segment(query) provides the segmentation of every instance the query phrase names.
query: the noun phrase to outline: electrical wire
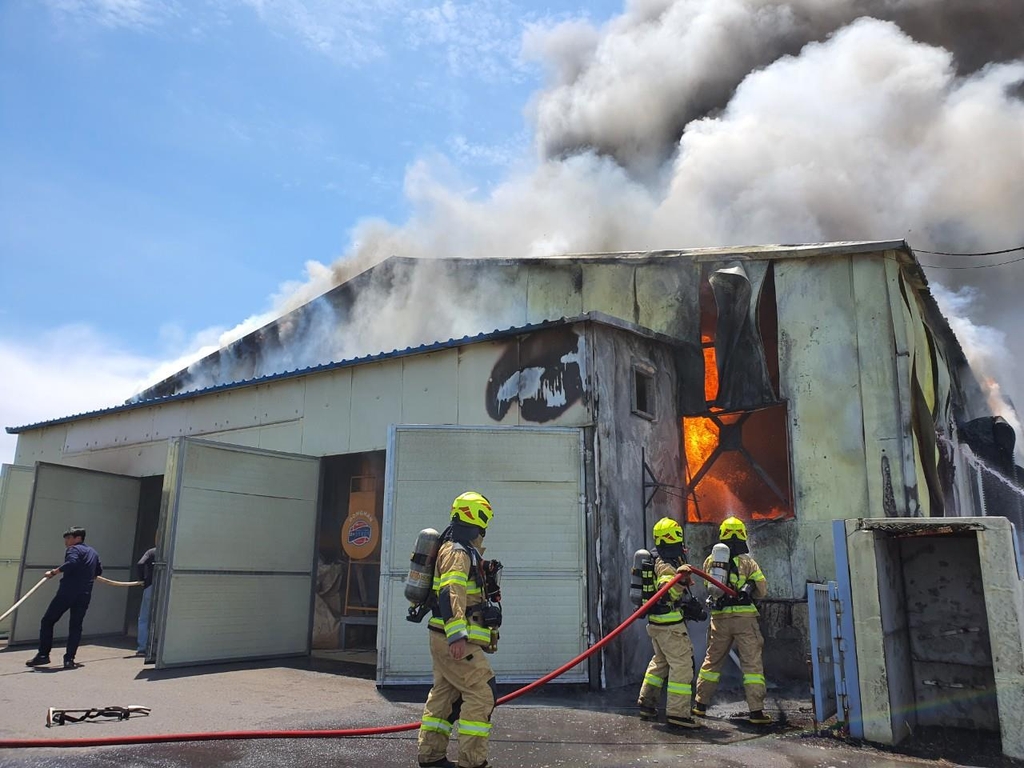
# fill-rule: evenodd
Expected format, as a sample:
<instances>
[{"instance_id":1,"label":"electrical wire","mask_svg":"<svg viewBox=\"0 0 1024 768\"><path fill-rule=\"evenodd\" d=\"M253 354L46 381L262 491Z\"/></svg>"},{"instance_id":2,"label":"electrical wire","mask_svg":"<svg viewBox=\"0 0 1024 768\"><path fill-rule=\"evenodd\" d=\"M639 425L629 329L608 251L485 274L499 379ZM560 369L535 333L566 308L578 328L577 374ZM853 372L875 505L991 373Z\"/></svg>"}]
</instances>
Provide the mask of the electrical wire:
<instances>
[{"instance_id":1,"label":"electrical wire","mask_svg":"<svg viewBox=\"0 0 1024 768\"><path fill-rule=\"evenodd\" d=\"M932 255L953 256L984 256L999 255L1019 251L1024 251L1024 245L1011 248L986 252L939 252L914 248L915 253L924 253Z\"/></svg>"},{"instance_id":2,"label":"electrical wire","mask_svg":"<svg viewBox=\"0 0 1024 768\"><path fill-rule=\"evenodd\" d=\"M920 263L920 266L932 269L961 270L981 269L999 267L1024 261L1024 256L1006 261L993 264L957 266L951 266Z\"/></svg>"},{"instance_id":3,"label":"electrical wire","mask_svg":"<svg viewBox=\"0 0 1024 768\"><path fill-rule=\"evenodd\" d=\"M954 257L972 257L1001 255L1020 251L1024 251L1024 245L1016 247L998 250L982 252L947 252L919 249L913 248L914 253ZM931 269L961 270L980 269L999 267L1024 261L1024 256L992 264L974 264L954 266L920 263L920 266Z\"/></svg>"}]
</instances>

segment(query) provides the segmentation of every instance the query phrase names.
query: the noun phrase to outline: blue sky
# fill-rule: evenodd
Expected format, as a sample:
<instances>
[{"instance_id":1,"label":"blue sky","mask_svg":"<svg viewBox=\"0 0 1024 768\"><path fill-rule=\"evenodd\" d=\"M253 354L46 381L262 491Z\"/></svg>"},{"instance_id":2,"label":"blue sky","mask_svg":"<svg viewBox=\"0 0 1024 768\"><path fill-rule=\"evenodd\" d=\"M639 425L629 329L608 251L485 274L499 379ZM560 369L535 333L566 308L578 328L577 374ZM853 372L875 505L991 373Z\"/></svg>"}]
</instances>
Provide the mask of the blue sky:
<instances>
[{"instance_id":1,"label":"blue sky","mask_svg":"<svg viewBox=\"0 0 1024 768\"><path fill-rule=\"evenodd\" d=\"M1005 33L1015 58L964 77L954 72L953 54L886 21L856 18L866 4L885 13L892 3L830 4L801 0L779 14L763 14L761 5L700 0L214 0L0 0L0 426L18 426L115 405L206 352L272 319L286 296L311 296L357 239L373 256L472 253L544 254L624 249L910 237L916 249L978 253L1021 245L1024 113L1018 91L1024 75L1018 37ZM973 289L968 297L947 303L973 366L1021 402L1021 305L1012 267L928 274L935 285ZM834 34L823 41L793 8L803 8ZM0 462L13 459L15 439L0 432ZM535 145L569 154L540 162ZM976 35L963 33L950 41L971 49ZM929 23L917 31L925 38L946 26Z\"/></svg>"},{"instance_id":2,"label":"blue sky","mask_svg":"<svg viewBox=\"0 0 1024 768\"><path fill-rule=\"evenodd\" d=\"M492 185L533 152L523 112L531 94L541 86L542 72L519 54L526 25L585 16L597 24L622 10L618 2L474 0L206 0L6 0L0 7L0 356L0 426L14 426L120 403L144 380L252 316L265 312L288 281L302 281L307 260L330 263L346 251L354 225L370 216L401 223L408 214L402 183L407 168L423 156L446 156L474 185ZM15 438L0 434L0 461L12 461Z\"/></svg>"}]
</instances>

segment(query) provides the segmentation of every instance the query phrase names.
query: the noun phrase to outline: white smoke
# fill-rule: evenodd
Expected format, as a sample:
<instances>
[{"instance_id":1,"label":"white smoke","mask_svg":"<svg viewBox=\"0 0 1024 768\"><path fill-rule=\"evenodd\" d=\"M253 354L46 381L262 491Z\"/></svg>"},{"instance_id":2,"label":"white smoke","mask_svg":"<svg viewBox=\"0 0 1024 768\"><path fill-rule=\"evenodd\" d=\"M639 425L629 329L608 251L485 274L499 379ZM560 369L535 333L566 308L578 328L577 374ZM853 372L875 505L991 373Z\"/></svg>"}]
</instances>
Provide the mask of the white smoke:
<instances>
[{"instance_id":1,"label":"white smoke","mask_svg":"<svg viewBox=\"0 0 1024 768\"><path fill-rule=\"evenodd\" d=\"M1004 393L999 382L1019 381L1020 372L1018 362L1008 353L1006 334L993 328L977 324L968 319L983 296L977 288L967 287L952 291L940 285L932 285L932 293L942 312L947 318L962 347L964 352L988 399L988 405L993 414L1003 417L1011 425L1017 436L1016 451L1018 463L1024 460L1024 444L1020 437L1024 433L1019 415Z\"/></svg>"},{"instance_id":2,"label":"white smoke","mask_svg":"<svg viewBox=\"0 0 1024 768\"><path fill-rule=\"evenodd\" d=\"M353 250L340 264L355 256L368 262L394 254L415 256L520 257L570 251L637 250L715 245L909 237L915 246L928 249L997 247L1024 242L1024 104L1014 90L1024 82L1024 60L989 67L968 76L957 76L951 53L913 40L893 23L860 18L821 43L809 43L797 55L783 57L743 78L720 114L689 121L653 180L639 177L609 153L585 148L571 155L541 160L531 172L509 179L481 199L440 181L427 163L411 167L405 188L416 213L398 228L378 222L359 229ZM621 125L633 114L632 130L639 130L646 116L639 105L615 104ZM563 122L591 121L569 105ZM668 52L643 49L653 68ZM651 158L661 151L656 148L631 154ZM548 116L538 128L538 136L553 119ZM640 148L639 142L626 138L624 144ZM612 132L616 120L601 129ZM564 29L552 31L556 42Z\"/></svg>"},{"instance_id":3,"label":"white smoke","mask_svg":"<svg viewBox=\"0 0 1024 768\"><path fill-rule=\"evenodd\" d=\"M516 258L564 253L907 237L916 248L937 251L991 250L1024 244L1024 5L1018 0L632 0L621 15L600 28L581 20L527 29L523 56L545 64L550 80L527 107L540 157L486 193L470 189L447 164L421 160L407 172L406 193L414 213L401 227L374 220L356 227L350 251L330 267L306 266L312 277L286 300L293 305L390 256ZM394 296L376 295L356 327L337 329L302 358L317 363L492 328L504 321L491 301L464 307L444 291L444 278L428 271L423 286L405 285ZM938 273L954 290L971 281L984 289L986 301L971 305L989 323L1020 326L1021 302L999 270ZM966 333L961 304L945 307L953 325ZM1003 380L1010 395L1024 403L1020 379ZM402 314L430 321L399 325Z\"/></svg>"}]
</instances>

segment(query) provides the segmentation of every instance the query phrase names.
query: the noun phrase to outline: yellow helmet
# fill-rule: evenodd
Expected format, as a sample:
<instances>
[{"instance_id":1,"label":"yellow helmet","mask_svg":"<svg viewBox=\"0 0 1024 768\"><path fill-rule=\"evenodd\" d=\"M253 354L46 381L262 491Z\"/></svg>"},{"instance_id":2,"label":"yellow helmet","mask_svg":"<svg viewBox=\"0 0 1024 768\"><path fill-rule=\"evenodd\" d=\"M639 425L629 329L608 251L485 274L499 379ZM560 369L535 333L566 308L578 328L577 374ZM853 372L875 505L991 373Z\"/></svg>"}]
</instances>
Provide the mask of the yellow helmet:
<instances>
[{"instance_id":1,"label":"yellow helmet","mask_svg":"<svg viewBox=\"0 0 1024 768\"><path fill-rule=\"evenodd\" d=\"M653 531L654 541L655 545L683 543L683 531L681 525L676 521L670 518L666 517L658 521L654 526Z\"/></svg>"},{"instance_id":2,"label":"yellow helmet","mask_svg":"<svg viewBox=\"0 0 1024 768\"><path fill-rule=\"evenodd\" d=\"M719 541L724 541L733 538L737 538L742 541L747 541L747 533L745 525L741 520L735 517L730 517L721 522Z\"/></svg>"},{"instance_id":3,"label":"yellow helmet","mask_svg":"<svg viewBox=\"0 0 1024 768\"><path fill-rule=\"evenodd\" d=\"M468 491L457 497L452 504L451 521L457 520L486 530L493 515L493 511L488 499L481 494L473 491Z\"/></svg>"}]
</instances>

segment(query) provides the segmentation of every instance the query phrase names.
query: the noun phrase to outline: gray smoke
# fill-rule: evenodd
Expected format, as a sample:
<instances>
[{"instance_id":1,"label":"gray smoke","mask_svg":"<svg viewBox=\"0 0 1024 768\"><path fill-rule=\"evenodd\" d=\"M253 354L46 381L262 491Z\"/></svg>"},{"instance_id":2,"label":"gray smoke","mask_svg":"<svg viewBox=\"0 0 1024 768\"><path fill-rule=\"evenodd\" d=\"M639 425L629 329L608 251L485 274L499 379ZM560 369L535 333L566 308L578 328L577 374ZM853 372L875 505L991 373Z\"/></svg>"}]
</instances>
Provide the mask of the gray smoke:
<instances>
[{"instance_id":1,"label":"gray smoke","mask_svg":"<svg viewBox=\"0 0 1024 768\"><path fill-rule=\"evenodd\" d=\"M357 227L350 251L330 268L324 267L296 295L312 296L390 255L417 257L532 257L563 253L905 237L918 249L941 251L995 250L1024 244L1024 1L1001 0L631 0L622 14L599 28L581 19L527 30L523 55L543 63L549 80L527 107L539 153L532 166L482 194L467 193L451 168L424 161L409 169L405 188L414 214L401 227L374 220ZM425 290L410 284L393 307L388 339L377 339L371 326L338 330L329 358L374 352L497 327L494 317L446 316L442 282L431 273ZM976 289L969 311L963 302L947 302L947 312L970 311L969 324L1021 328L1022 304L1013 287L1023 263L998 269L929 270L929 278L954 294L968 285ZM974 334L963 342L970 360L1003 383L1003 394L1024 403L1024 387L1013 360L1024 354L1024 335ZM922 255L922 261L940 266L963 266L964 260ZM398 311L433 322L401 326ZM374 307L390 301L387 296L373 296ZM451 334L434 326L450 319Z\"/></svg>"},{"instance_id":2,"label":"gray smoke","mask_svg":"<svg viewBox=\"0 0 1024 768\"><path fill-rule=\"evenodd\" d=\"M675 152L675 145L690 122L727 107L739 86L751 73L828 36L862 16L895 21L912 39L951 51L959 74L969 74L992 62L1012 60L1024 53L1024 4L1016 0L715 0L632 0L622 15L601 30L573 21L548 30L536 30L525 39L525 52L547 64L553 82L535 101L536 142L545 158L586 150L609 155L634 172L648 174Z\"/></svg>"}]
</instances>

